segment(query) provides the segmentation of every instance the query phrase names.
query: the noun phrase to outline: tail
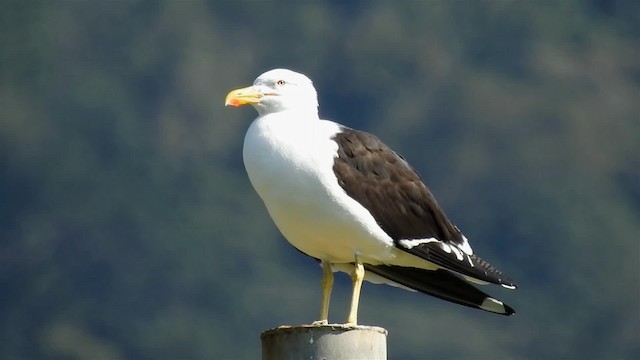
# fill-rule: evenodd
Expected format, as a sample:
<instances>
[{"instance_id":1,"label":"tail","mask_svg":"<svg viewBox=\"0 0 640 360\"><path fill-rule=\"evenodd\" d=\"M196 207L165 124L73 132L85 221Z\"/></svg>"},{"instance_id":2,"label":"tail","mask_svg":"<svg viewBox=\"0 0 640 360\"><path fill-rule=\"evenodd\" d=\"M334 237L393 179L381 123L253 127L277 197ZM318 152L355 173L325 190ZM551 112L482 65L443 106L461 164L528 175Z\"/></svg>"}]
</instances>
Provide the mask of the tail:
<instances>
[{"instance_id":1,"label":"tail","mask_svg":"<svg viewBox=\"0 0 640 360\"><path fill-rule=\"evenodd\" d=\"M435 297L462 305L483 310L490 312L508 316L515 314L515 310L509 306L481 291L466 281L446 270L440 269L434 271L408 267L380 265L376 266L364 264L366 270L404 286Z\"/></svg>"}]
</instances>

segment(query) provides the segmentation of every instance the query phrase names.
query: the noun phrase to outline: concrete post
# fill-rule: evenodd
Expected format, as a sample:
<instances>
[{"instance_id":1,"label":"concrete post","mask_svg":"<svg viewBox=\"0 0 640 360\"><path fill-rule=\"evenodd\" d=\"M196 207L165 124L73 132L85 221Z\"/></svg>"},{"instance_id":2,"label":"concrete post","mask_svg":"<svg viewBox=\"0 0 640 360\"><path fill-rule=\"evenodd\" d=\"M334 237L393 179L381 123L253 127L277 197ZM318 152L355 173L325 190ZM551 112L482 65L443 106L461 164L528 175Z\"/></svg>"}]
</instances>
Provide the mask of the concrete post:
<instances>
[{"instance_id":1,"label":"concrete post","mask_svg":"<svg viewBox=\"0 0 640 360\"><path fill-rule=\"evenodd\" d=\"M338 324L330 324L328 325L314 325L282 326L264 331L261 335L262 345L262 360L298 360L302 359L315 360L387 360L386 341L387 331L383 328L371 326L353 326Z\"/></svg>"}]
</instances>

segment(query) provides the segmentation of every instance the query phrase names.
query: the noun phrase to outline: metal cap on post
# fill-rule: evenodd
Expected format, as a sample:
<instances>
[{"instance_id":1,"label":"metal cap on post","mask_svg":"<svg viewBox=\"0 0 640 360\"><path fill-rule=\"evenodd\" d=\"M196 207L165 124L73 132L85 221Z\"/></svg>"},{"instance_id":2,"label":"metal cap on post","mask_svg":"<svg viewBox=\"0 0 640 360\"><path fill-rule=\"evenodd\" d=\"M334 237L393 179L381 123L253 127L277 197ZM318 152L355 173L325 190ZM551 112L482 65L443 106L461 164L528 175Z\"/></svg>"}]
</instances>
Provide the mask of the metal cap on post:
<instances>
[{"instance_id":1,"label":"metal cap on post","mask_svg":"<svg viewBox=\"0 0 640 360\"><path fill-rule=\"evenodd\" d=\"M356 360L360 359L367 360L387 360L386 340L387 332L384 328L372 326L359 326L335 324L327 325L314 325L282 326L264 331L261 335L262 345L262 360L285 360L314 359L334 360L343 359Z\"/></svg>"}]
</instances>

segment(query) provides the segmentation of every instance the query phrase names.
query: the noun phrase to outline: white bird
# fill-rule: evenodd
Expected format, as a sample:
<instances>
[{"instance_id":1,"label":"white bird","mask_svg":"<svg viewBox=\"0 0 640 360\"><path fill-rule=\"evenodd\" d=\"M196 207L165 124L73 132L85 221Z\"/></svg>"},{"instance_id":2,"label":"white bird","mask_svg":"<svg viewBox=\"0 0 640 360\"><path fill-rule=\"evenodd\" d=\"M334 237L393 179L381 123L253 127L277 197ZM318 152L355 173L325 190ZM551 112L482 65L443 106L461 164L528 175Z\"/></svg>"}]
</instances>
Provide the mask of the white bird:
<instances>
[{"instance_id":1,"label":"white bird","mask_svg":"<svg viewBox=\"0 0 640 360\"><path fill-rule=\"evenodd\" d=\"M284 69L274 69L259 76L251 86L231 91L226 97L225 105L238 106L250 104L259 112L245 135L243 153L245 167L251 183L263 201L272 219L285 238L301 252L320 261L323 270L321 307L319 324L327 324L334 270L351 273L353 284L352 302L346 323L356 325L360 290L363 279L418 291L449 301L503 315L513 315L514 309L479 290L469 283L482 284L493 283L511 289L516 287L511 279L474 254L465 236L450 222L417 172L399 155L371 134L319 118L317 95L311 80L303 74Z\"/></svg>"}]
</instances>

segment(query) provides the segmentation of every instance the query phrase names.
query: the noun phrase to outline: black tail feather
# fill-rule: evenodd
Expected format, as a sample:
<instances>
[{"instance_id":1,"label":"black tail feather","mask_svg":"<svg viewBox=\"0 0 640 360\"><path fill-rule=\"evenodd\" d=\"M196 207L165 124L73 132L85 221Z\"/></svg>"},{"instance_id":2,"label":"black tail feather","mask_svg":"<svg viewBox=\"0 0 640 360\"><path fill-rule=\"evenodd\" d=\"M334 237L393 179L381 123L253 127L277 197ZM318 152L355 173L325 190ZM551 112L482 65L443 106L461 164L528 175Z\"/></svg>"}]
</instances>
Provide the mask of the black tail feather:
<instances>
[{"instance_id":1,"label":"black tail feather","mask_svg":"<svg viewBox=\"0 0 640 360\"><path fill-rule=\"evenodd\" d=\"M392 266L380 265L376 266L365 264L365 269L399 284L423 293L448 301L462 305L508 316L515 313L514 309L507 305L489 296L464 280L448 271L441 269L433 271L408 267Z\"/></svg>"}]
</instances>

